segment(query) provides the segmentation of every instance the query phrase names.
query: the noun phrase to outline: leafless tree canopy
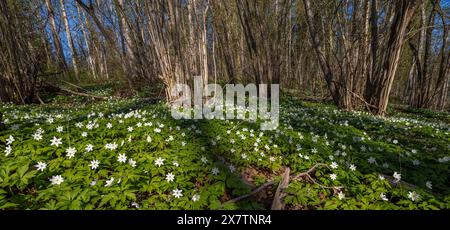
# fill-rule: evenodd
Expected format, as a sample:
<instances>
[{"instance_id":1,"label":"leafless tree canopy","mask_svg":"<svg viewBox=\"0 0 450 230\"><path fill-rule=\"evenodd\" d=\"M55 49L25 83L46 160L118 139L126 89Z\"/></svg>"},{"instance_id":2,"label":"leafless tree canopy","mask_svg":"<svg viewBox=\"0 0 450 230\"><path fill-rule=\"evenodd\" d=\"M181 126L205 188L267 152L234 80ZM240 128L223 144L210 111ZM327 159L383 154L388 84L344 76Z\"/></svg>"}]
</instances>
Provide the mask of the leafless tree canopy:
<instances>
[{"instance_id":1,"label":"leafless tree canopy","mask_svg":"<svg viewBox=\"0 0 450 230\"><path fill-rule=\"evenodd\" d=\"M192 76L202 76L205 84L213 82L221 84L232 83L251 83L281 84L281 90L322 98L329 98L339 107L346 110L364 109L378 115L385 115L389 101L394 99L414 107L441 110L448 109L450 64L449 57L450 6L448 1L434 0L247 0L154 0L150 1L100 0L1 0L0 5L0 85L0 98L2 102L31 103L38 101L40 93L47 82L69 81L74 83L87 82L122 81L132 93L144 85L163 84L168 100L173 100L167 92L178 83L192 84Z\"/></svg>"}]
</instances>

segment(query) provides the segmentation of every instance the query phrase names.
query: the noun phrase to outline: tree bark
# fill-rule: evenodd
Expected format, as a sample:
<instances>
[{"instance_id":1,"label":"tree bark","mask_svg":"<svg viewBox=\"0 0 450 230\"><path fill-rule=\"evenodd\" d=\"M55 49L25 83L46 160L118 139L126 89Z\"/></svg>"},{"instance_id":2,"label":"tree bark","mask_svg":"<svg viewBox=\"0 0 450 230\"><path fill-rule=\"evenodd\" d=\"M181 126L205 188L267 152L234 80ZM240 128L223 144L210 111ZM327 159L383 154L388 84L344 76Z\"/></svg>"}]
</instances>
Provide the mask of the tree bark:
<instances>
[{"instance_id":1,"label":"tree bark","mask_svg":"<svg viewBox=\"0 0 450 230\"><path fill-rule=\"evenodd\" d=\"M71 33L70 27L67 15L65 5L65 0L60 0L60 5L62 12L62 18L64 22L67 40L69 47L71 51L71 57L72 63L74 70L76 79L79 83L80 80L79 75L79 71L77 61L77 53L74 44L73 39Z\"/></svg>"},{"instance_id":2,"label":"tree bark","mask_svg":"<svg viewBox=\"0 0 450 230\"><path fill-rule=\"evenodd\" d=\"M53 7L51 0L45 0L46 6L47 8L50 25L51 33L52 31L53 42L56 53L56 58L57 62L59 65L59 67L65 71L67 70L67 64L65 60L65 57L60 38L57 28L56 24L55 15Z\"/></svg>"},{"instance_id":3,"label":"tree bark","mask_svg":"<svg viewBox=\"0 0 450 230\"><path fill-rule=\"evenodd\" d=\"M306 19L308 27L308 30L310 34L312 45L316 55L319 64L322 71L329 90L332 96L334 103L342 108L346 108L339 94L338 90L332 70L330 64L327 62L322 43L320 40L316 30L314 26L314 15L311 6L310 0L303 0L304 5L306 14Z\"/></svg>"},{"instance_id":4,"label":"tree bark","mask_svg":"<svg viewBox=\"0 0 450 230\"><path fill-rule=\"evenodd\" d=\"M399 0L394 3L393 2L395 10L387 37L383 50L378 53L376 47L371 51L376 63L375 69L372 69L372 74L367 78L366 93L366 101L375 107L370 109L373 114L382 116L386 114L387 107L392 86L397 69L407 27L411 20L417 7L421 0ZM371 42L376 45L377 40ZM379 59L377 59L377 54L381 55ZM377 13L372 10L372 14ZM372 18L377 18L374 14ZM377 23L374 19L372 23ZM375 28L375 24L371 25Z\"/></svg>"}]
</instances>

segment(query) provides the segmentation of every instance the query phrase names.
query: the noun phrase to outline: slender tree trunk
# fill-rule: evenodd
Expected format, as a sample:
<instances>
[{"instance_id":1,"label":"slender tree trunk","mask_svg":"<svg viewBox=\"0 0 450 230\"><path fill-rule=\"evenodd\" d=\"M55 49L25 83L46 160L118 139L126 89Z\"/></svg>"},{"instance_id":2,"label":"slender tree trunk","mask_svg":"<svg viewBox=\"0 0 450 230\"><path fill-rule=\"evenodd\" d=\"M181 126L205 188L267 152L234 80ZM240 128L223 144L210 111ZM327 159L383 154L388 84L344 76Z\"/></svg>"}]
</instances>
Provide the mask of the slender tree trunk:
<instances>
[{"instance_id":1,"label":"slender tree trunk","mask_svg":"<svg viewBox=\"0 0 450 230\"><path fill-rule=\"evenodd\" d=\"M449 45L450 41L450 25L446 24L446 15L441 8L439 0L436 4L437 11L438 11L440 16L441 22L443 26L442 37L442 44L440 52L440 61L439 66L438 77L435 90L438 97L436 109L440 110L444 110L448 102L449 97L450 77L450 52L448 52Z\"/></svg>"},{"instance_id":2,"label":"slender tree trunk","mask_svg":"<svg viewBox=\"0 0 450 230\"><path fill-rule=\"evenodd\" d=\"M120 49L117 45L115 40L111 33L110 32L104 25L101 20L97 17L95 9L91 1L91 5L87 5L81 0L76 0L76 1L80 7L84 9L89 16L90 16L100 32L103 36L109 45L112 50L117 54L120 59L120 63L125 73L132 73L131 77L129 76L125 76L126 81L127 80L129 88L130 88L133 93L135 92L132 79L134 75L134 70L133 72L132 64L130 60L125 58Z\"/></svg>"},{"instance_id":3,"label":"slender tree trunk","mask_svg":"<svg viewBox=\"0 0 450 230\"><path fill-rule=\"evenodd\" d=\"M68 19L65 6L65 0L60 0L60 5L62 12L62 18L64 22L67 40L69 47L71 51L71 57L72 63L77 81L80 81L79 75L79 71L77 63L77 54L72 37Z\"/></svg>"},{"instance_id":4,"label":"slender tree trunk","mask_svg":"<svg viewBox=\"0 0 450 230\"><path fill-rule=\"evenodd\" d=\"M203 83L205 86L208 85L209 74L208 59L208 52L207 43L208 45L207 36L207 17L209 9L209 0L208 0L206 4L207 4L206 7L203 12L202 41L201 45L202 49L201 48L202 51L203 71Z\"/></svg>"},{"instance_id":5,"label":"slender tree trunk","mask_svg":"<svg viewBox=\"0 0 450 230\"><path fill-rule=\"evenodd\" d=\"M130 35L129 26L124 6L124 0L114 0L115 5L118 18L119 18L119 24L122 29L122 39L124 42L124 51L125 49L124 55L128 58L132 60L130 61L134 63L135 57L133 50L133 42Z\"/></svg>"},{"instance_id":6,"label":"slender tree trunk","mask_svg":"<svg viewBox=\"0 0 450 230\"><path fill-rule=\"evenodd\" d=\"M95 79L98 77L95 68L95 63L90 45L89 43L88 34L86 27L87 20L86 16L82 10L81 12L78 5L76 5L78 15L78 19L83 37L84 44L86 48L87 54L87 59L88 63L87 63L93 77Z\"/></svg>"},{"instance_id":7,"label":"slender tree trunk","mask_svg":"<svg viewBox=\"0 0 450 230\"><path fill-rule=\"evenodd\" d=\"M57 29L55 15L53 7L51 0L45 0L49 17L50 26L51 32L52 30L53 42L56 53L56 58L57 62L59 65L59 67L65 71L67 70L67 64L65 60L65 56L64 53L60 39L60 37Z\"/></svg>"},{"instance_id":8,"label":"slender tree trunk","mask_svg":"<svg viewBox=\"0 0 450 230\"><path fill-rule=\"evenodd\" d=\"M199 53L199 51L197 45L197 38L196 34L200 31L196 30L196 25L198 25L198 23L196 15L196 7L197 1L195 0L189 0L188 7L188 12L189 34L189 48L191 53L194 54ZM193 55L192 59L189 63L189 67L190 75L197 75L201 72L199 70L199 66L198 55ZM188 76L189 79L192 76Z\"/></svg>"},{"instance_id":9,"label":"slender tree trunk","mask_svg":"<svg viewBox=\"0 0 450 230\"><path fill-rule=\"evenodd\" d=\"M322 71L329 90L332 96L334 103L340 107L345 109L345 104L342 100L341 96L340 96L338 87L336 84L334 76L330 65L327 60L325 55L323 46L318 35L314 26L314 15L311 6L310 0L303 0L304 5L305 9L308 28L310 35L312 44L318 60L318 62Z\"/></svg>"}]
</instances>

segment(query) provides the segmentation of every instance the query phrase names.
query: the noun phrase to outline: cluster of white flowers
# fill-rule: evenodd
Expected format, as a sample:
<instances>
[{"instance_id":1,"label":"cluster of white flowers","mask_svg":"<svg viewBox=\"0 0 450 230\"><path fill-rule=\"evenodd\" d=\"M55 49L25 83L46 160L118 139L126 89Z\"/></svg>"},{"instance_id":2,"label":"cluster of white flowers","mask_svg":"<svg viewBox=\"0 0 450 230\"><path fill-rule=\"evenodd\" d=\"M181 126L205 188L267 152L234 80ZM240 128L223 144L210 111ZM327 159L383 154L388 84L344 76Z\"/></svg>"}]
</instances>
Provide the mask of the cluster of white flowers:
<instances>
[{"instance_id":1,"label":"cluster of white flowers","mask_svg":"<svg viewBox=\"0 0 450 230\"><path fill-rule=\"evenodd\" d=\"M433 188L432 189L433 186L431 181L427 181L426 184L425 184L428 189L432 190Z\"/></svg>"},{"instance_id":2,"label":"cluster of white flowers","mask_svg":"<svg viewBox=\"0 0 450 230\"><path fill-rule=\"evenodd\" d=\"M200 195L196 194L192 196L192 201L195 202L199 201L200 199Z\"/></svg>"},{"instance_id":3,"label":"cluster of white flowers","mask_svg":"<svg viewBox=\"0 0 450 230\"><path fill-rule=\"evenodd\" d=\"M214 175L218 175L220 171L219 170L217 167L214 167L212 170L212 174Z\"/></svg>"},{"instance_id":4,"label":"cluster of white flowers","mask_svg":"<svg viewBox=\"0 0 450 230\"><path fill-rule=\"evenodd\" d=\"M337 183L342 180L342 170L356 171L357 167L363 167L354 159L353 153L360 151L369 164L381 165L384 169L395 168L395 163L390 165L384 161L383 156L378 155L370 141L371 137L365 132L353 138L354 142L345 144L335 142L334 137L343 138L348 136L333 130L325 133L310 124L301 126L310 130L311 134L298 132L298 138L292 134L293 128L288 121L274 132L259 132L245 127L240 130L238 122L224 121L235 126L225 131L227 135L222 134L211 138L211 144L215 146L225 143L233 146L227 150L248 163L256 160L271 164L280 159L278 148L279 140L287 141L291 145L296 148L299 157L305 160L316 160L318 155L322 154L326 156L325 163L332 171L324 175ZM90 130L97 129L101 123L102 128L112 129L115 125L126 136L121 139L110 140L108 136L106 140L113 142L105 144L104 148L111 151L116 150L121 146L129 146L130 142L143 141L149 143L165 140L167 142L175 142L183 147L191 147L191 142L187 140L188 136L181 127L166 125L160 122L148 122L147 118L160 116L152 113L148 115L146 111L135 110L126 113L108 114L106 119L99 119L105 116L100 112L95 119L96 112L86 115L91 120L77 123L74 126L80 129L77 133L78 139L80 132L82 137L96 138L95 132ZM170 183L171 195L176 198L183 198L183 191L174 185L185 177L178 173L182 168L174 170L174 167L180 167L179 159L182 164L184 162L180 158L166 159L158 157L153 161L154 166L162 168L157 170L171 170L161 174L163 181ZM226 162L224 168L214 167L213 157L200 156L200 161L206 172L215 176L220 175L223 169L232 173L236 172L236 167ZM103 151L98 149L104 144L94 143L83 146L70 147L73 137L64 137L68 146L65 151L67 158L71 159L75 157L78 149L84 149L86 154L94 151L94 144L99 152ZM334 120L326 119L318 114L310 117L302 117L307 121L324 121L333 125L337 123L343 126L350 126L357 122L364 124L362 120L346 120L338 119ZM119 167L137 167L137 161L142 162L139 158L132 159L132 151L112 156L122 165ZM96 170L108 164L108 161L94 159L92 153L84 156L90 160L83 164L92 170ZM409 157L406 162L411 163L416 166L420 165L418 150L414 150L402 152L401 157ZM46 171L49 162L51 171L53 166L50 162L39 161L34 164L38 172ZM6 157L12 153L12 145L15 139L12 135L6 140L7 144L5 151ZM122 182L120 178L109 177L102 186L109 187ZM49 179L52 185L61 185L64 181L63 175L55 175ZM50 141L50 145L57 147L63 145L62 137L57 134ZM44 130L40 128L31 136L36 142L44 139ZM193 191L185 191L185 196L190 196L193 203L200 201L200 195ZM70 133L72 126L56 126L56 133ZM189 133L201 134L202 130L194 124L185 131ZM421 196L412 190L408 194L408 198L413 201L417 201ZM56 119L61 119L63 115L48 116L47 123L54 123ZM388 142L399 147L405 147L398 140L389 138ZM251 143L249 149L244 150L237 144L243 144L245 139ZM339 200L344 200L347 196L342 190L335 194ZM394 172L393 177L396 182L400 182L402 178L400 173ZM377 199L384 201L390 201L385 193L381 193ZM450 161L450 156L444 156L437 160L442 163ZM426 181L425 186L431 190L433 186L432 181ZM150 133L141 134L143 127L153 127L147 129ZM140 208L138 203L132 202L131 207ZM98 181L93 179L89 186L95 186ZM312 142L314 144L298 142L298 139ZM328 154L328 149L336 149L340 149ZM385 180L384 175L379 175L378 180ZM205 155L206 149L202 145L201 150ZM131 118L141 119L139 121L127 120ZM337 115L338 110L329 110ZM150 170L146 169L142 171L147 174ZM302 116L311 116L304 112ZM86 138L83 143L91 140ZM381 138L384 142L385 137L374 137ZM378 152L384 151L379 148ZM160 134L164 131L164 135Z\"/></svg>"},{"instance_id":5,"label":"cluster of white flowers","mask_svg":"<svg viewBox=\"0 0 450 230\"><path fill-rule=\"evenodd\" d=\"M182 191L183 190L177 189L176 189L172 191L172 195L176 198L181 198L183 196Z\"/></svg>"},{"instance_id":6,"label":"cluster of white flowers","mask_svg":"<svg viewBox=\"0 0 450 230\"><path fill-rule=\"evenodd\" d=\"M394 172L393 176L394 178L396 183L399 183L397 182L401 181L401 174L397 173L399 172Z\"/></svg>"},{"instance_id":7,"label":"cluster of white flowers","mask_svg":"<svg viewBox=\"0 0 450 230\"><path fill-rule=\"evenodd\" d=\"M66 156L70 159L74 157L77 151L75 148L71 147L70 146L67 150L66 148Z\"/></svg>"},{"instance_id":8,"label":"cluster of white flowers","mask_svg":"<svg viewBox=\"0 0 450 230\"><path fill-rule=\"evenodd\" d=\"M12 148L9 144L7 147L6 145L5 152L5 156L9 156L10 155L12 151Z\"/></svg>"},{"instance_id":9,"label":"cluster of white flowers","mask_svg":"<svg viewBox=\"0 0 450 230\"><path fill-rule=\"evenodd\" d=\"M6 145L12 145L12 143L17 139L14 139L14 137L10 135L9 136L6 140Z\"/></svg>"},{"instance_id":10,"label":"cluster of white flowers","mask_svg":"<svg viewBox=\"0 0 450 230\"><path fill-rule=\"evenodd\" d=\"M356 171L356 166L353 164L352 163L349 167L350 170L352 171Z\"/></svg>"},{"instance_id":11,"label":"cluster of white flowers","mask_svg":"<svg viewBox=\"0 0 450 230\"><path fill-rule=\"evenodd\" d=\"M412 200L413 201L417 201L420 197L421 196L414 191L411 192L411 190L408 194L408 198Z\"/></svg>"},{"instance_id":12,"label":"cluster of white flowers","mask_svg":"<svg viewBox=\"0 0 450 230\"><path fill-rule=\"evenodd\" d=\"M385 194L383 193L380 194L380 199L384 201L388 201L388 200Z\"/></svg>"},{"instance_id":13,"label":"cluster of white flowers","mask_svg":"<svg viewBox=\"0 0 450 230\"><path fill-rule=\"evenodd\" d=\"M164 165L164 162L166 160L160 157L156 159L155 164L155 165L159 167L163 165Z\"/></svg>"},{"instance_id":14,"label":"cluster of white flowers","mask_svg":"<svg viewBox=\"0 0 450 230\"><path fill-rule=\"evenodd\" d=\"M56 130L58 133L62 133L64 129L63 126L58 126L56 129Z\"/></svg>"},{"instance_id":15,"label":"cluster of white flowers","mask_svg":"<svg viewBox=\"0 0 450 230\"><path fill-rule=\"evenodd\" d=\"M449 161L450 161L450 156L444 156L446 157L439 158L438 161L440 163L445 163Z\"/></svg>"},{"instance_id":16,"label":"cluster of white flowers","mask_svg":"<svg viewBox=\"0 0 450 230\"><path fill-rule=\"evenodd\" d=\"M204 156L201 157L201 161L204 165L205 164L208 162L208 159Z\"/></svg>"},{"instance_id":17,"label":"cluster of white flowers","mask_svg":"<svg viewBox=\"0 0 450 230\"><path fill-rule=\"evenodd\" d=\"M62 145L62 138L53 137L53 139L51 141L51 146L54 146L59 147L59 145Z\"/></svg>"},{"instance_id":18,"label":"cluster of white flowers","mask_svg":"<svg viewBox=\"0 0 450 230\"><path fill-rule=\"evenodd\" d=\"M114 177L109 178L111 179L106 180L105 185L105 187L110 187L113 183L115 179Z\"/></svg>"},{"instance_id":19,"label":"cluster of white flowers","mask_svg":"<svg viewBox=\"0 0 450 230\"><path fill-rule=\"evenodd\" d=\"M345 197L345 195L341 190L338 194L338 198L339 200L343 200Z\"/></svg>"},{"instance_id":20,"label":"cluster of white flowers","mask_svg":"<svg viewBox=\"0 0 450 230\"><path fill-rule=\"evenodd\" d=\"M137 162L131 158L128 160L129 165L134 168L135 167L138 165L136 164Z\"/></svg>"},{"instance_id":21,"label":"cluster of white flowers","mask_svg":"<svg viewBox=\"0 0 450 230\"><path fill-rule=\"evenodd\" d=\"M112 151L117 149L118 145L115 141L114 143L107 143L105 146L105 148Z\"/></svg>"},{"instance_id":22,"label":"cluster of white flowers","mask_svg":"<svg viewBox=\"0 0 450 230\"><path fill-rule=\"evenodd\" d=\"M86 144L85 150L87 153L92 152L94 147L92 144L88 144L87 146Z\"/></svg>"},{"instance_id":23,"label":"cluster of white flowers","mask_svg":"<svg viewBox=\"0 0 450 230\"><path fill-rule=\"evenodd\" d=\"M101 163L97 160L93 160L89 163L91 164L89 165L93 171L94 170L97 169L99 167L99 163Z\"/></svg>"},{"instance_id":24,"label":"cluster of white flowers","mask_svg":"<svg viewBox=\"0 0 450 230\"><path fill-rule=\"evenodd\" d=\"M120 163L126 163L127 159L127 156L124 154L119 154L117 161Z\"/></svg>"},{"instance_id":25,"label":"cluster of white flowers","mask_svg":"<svg viewBox=\"0 0 450 230\"><path fill-rule=\"evenodd\" d=\"M75 127L79 128L80 130L83 126L84 125L80 122L77 122L75 125Z\"/></svg>"},{"instance_id":26,"label":"cluster of white flowers","mask_svg":"<svg viewBox=\"0 0 450 230\"><path fill-rule=\"evenodd\" d=\"M166 181L169 182L173 182L175 178L174 174L172 173L168 173L166 176Z\"/></svg>"},{"instance_id":27,"label":"cluster of white flowers","mask_svg":"<svg viewBox=\"0 0 450 230\"><path fill-rule=\"evenodd\" d=\"M333 173L334 174L330 174L330 178L333 180L336 180L337 179L337 175Z\"/></svg>"},{"instance_id":28,"label":"cluster of white flowers","mask_svg":"<svg viewBox=\"0 0 450 230\"><path fill-rule=\"evenodd\" d=\"M60 175L55 175L57 176L52 176L52 178L50 180L51 184L54 185L59 185L64 182L64 178Z\"/></svg>"},{"instance_id":29,"label":"cluster of white flowers","mask_svg":"<svg viewBox=\"0 0 450 230\"><path fill-rule=\"evenodd\" d=\"M338 164L335 162L331 162L333 163L329 166L333 169L337 169L338 168Z\"/></svg>"},{"instance_id":30,"label":"cluster of white flowers","mask_svg":"<svg viewBox=\"0 0 450 230\"><path fill-rule=\"evenodd\" d=\"M47 165L47 164L41 161L39 162L34 166L36 167L38 171L44 171L46 169Z\"/></svg>"},{"instance_id":31,"label":"cluster of white flowers","mask_svg":"<svg viewBox=\"0 0 450 230\"><path fill-rule=\"evenodd\" d=\"M38 129L37 129L35 133L32 135L33 139L37 141L41 141L43 139L43 135L42 135L44 132L44 130L40 128Z\"/></svg>"}]
</instances>

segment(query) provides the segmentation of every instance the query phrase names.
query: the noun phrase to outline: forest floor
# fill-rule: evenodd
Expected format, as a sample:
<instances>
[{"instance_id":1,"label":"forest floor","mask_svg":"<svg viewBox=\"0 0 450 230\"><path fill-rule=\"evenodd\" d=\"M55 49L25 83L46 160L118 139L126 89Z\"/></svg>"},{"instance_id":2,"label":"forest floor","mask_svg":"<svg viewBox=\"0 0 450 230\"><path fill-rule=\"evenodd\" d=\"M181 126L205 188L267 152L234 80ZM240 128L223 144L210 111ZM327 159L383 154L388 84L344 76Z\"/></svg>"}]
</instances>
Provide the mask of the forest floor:
<instances>
[{"instance_id":1,"label":"forest floor","mask_svg":"<svg viewBox=\"0 0 450 230\"><path fill-rule=\"evenodd\" d=\"M4 104L0 107L7 129L0 133L0 209L249 209L293 209L297 210L326 209L450 209L449 169L450 159L450 114L425 111L393 111L388 118L377 117L361 112L343 112L330 105L302 101L288 96L282 98L279 129L272 131L261 131L259 122L254 123L235 120L174 120L164 103L150 103L142 98L87 101L84 97L61 96L44 105L31 105L21 106ZM111 94L106 88L90 92L107 96Z\"/></svg>"}]
</instances>

